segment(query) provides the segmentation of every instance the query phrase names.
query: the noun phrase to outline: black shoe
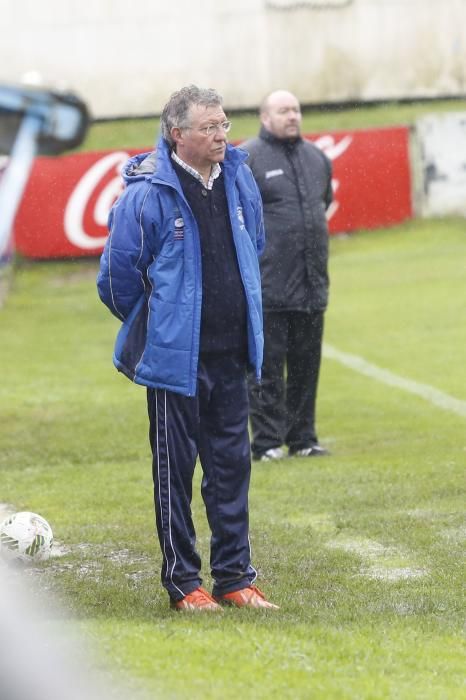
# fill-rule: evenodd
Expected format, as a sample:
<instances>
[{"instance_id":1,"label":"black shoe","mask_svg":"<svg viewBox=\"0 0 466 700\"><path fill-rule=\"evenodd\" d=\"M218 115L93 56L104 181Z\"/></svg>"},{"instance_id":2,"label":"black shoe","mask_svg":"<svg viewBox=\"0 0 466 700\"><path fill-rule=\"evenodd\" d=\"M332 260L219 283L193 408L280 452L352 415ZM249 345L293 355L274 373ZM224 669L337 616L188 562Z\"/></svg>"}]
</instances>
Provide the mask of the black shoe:
<instances>
[{"instance_id":1,"label":"black shoe","mask_svg":"<svg viewBox=\"0 0 466 700\"><path fill-rule=\"evenodd\" d=\"M313 445L308 447L295 450L289 450L289 455L299 457L312 457L325 456L330 454L329 451L318 444Z\"/></svg>"}]
</instances>

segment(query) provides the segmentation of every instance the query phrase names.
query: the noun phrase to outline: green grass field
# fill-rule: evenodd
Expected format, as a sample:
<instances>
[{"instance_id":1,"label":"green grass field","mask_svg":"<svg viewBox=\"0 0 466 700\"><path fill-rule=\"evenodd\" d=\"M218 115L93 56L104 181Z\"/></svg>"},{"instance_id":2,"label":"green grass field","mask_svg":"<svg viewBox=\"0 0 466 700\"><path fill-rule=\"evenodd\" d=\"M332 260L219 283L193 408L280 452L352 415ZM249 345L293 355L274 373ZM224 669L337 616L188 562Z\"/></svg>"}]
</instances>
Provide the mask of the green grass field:
<instances>
[{"instance_id":1,"label":"green grass field","mask_svg":"<svg viewBox=\"0 0 466 700\"><path fill-rule=\"evenodd\" d=\"M251 539L260 585L282 609L276 613L228 610L222 617L188 617L170 612L159 582L160 557L154 531L144 389L132 385L112 368L111 353L118 324L100 303L95 290L96 261L18 264L11 293L0 312L2 380L0 386L0 501L20 510L33 510L47 517L65 554L40 566L32 579L43 589L53 588L63 600L69 618L100 651L94 665L112 675L117 667L130 688L147 690L150 698L219 698L420 699L457 700L465 697L464 597L464 476L466 463L465 268L466 251L465 220L412 221L391 229L331 239L331 302L328 310L318 410L320 439L333 453L327 458L254 465L251 490ZM193 506L207 587L210 583L208 572L208 530L199 491L198 472ZM388 384L384 372L447 394L443 408L409 388ZM355 356L376 368L372 377L341 363L331 350Z\"/></svg>"},{"instance_id":2,"label":"green grass field","mask_svg":"<svg viewBox=\"0 0 466 700\"><path fill-rule=\"evenodd\" d=\"M389 103L371 106L361 106L356 109L344 108L331 110L325 109L304 110L302 128L304 133L332 130L347 130L372 127L383 127L413 124L417 118L433 113L456 112L466 112L466 100L446 100L433 102L426 101L407 104ZM116 122L93 123L80 150L86 151L103 149L151 147L154 142L159 128L158 119L129 119ZM231 117L232 121L232 128L229 136L232 141L245 139L256 135L258 131L258 117L256 113L233 113Z\"/></svg>"}]
</instances>

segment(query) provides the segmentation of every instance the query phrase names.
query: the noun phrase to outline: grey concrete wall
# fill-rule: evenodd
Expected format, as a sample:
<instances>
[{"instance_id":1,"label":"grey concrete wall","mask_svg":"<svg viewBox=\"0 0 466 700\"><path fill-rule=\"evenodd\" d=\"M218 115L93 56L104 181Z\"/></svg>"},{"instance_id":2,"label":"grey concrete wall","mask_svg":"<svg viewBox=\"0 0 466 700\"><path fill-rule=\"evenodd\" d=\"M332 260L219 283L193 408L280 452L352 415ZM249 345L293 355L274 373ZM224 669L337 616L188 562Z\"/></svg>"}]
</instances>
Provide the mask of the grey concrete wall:
<instances>
[{"instance_id":1,"label":"grey concrete wall","mask_svg":"<svg viewBox=\"0 0 466 700\"><path fill-rule=\"evenodd\" d=\"M14 82L30 71L39 72L47 85L72 87L88 101L95 117L151 114L159 112L170 92L190 82L215 87L224 95L227 108L255 107L265 93L280 86L293 90L304 103L464 94L466 87L466 0L271 0L139 0L133 4L125 0L42 0L0 0L2 35L0 46L0 81Z\"/></svg>"},{"instance_id":2,"label":"grey concrete wall","mask_svg":"<svg viewBox=\"0 0 466 700\"><path fill-rule=\"evenodd\" d=\"M446 114L432 114L417 120L413 133L412 141L413 145L412 164L416 175L415 186L416 213L423 216L444 216L449 215L466 216L466 113L453 113Z\"/></svg>"}]
</instances>

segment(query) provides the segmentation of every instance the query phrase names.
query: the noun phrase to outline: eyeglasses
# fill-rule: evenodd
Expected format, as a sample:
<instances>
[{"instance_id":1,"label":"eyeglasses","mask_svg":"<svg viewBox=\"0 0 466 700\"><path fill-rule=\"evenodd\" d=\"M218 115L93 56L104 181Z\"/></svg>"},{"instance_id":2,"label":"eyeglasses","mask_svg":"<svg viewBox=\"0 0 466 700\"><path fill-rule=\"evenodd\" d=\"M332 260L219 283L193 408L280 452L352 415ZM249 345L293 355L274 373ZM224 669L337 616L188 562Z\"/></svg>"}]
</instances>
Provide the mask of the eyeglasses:
<instances>
[{"instance_id":1,"label":"eyeglasses","mask_svg":"<svg viewBox=\"0 0 466 700\"><path fill-rule=\"evenodd\" d=\"M197 129L192 129L192 127L184 127L188 129L194 130L195 130L200 132L206 136L210 136L220 131L220 130L226 133L230 131L232 125L232 121L227 121L217 124L210 124L204 127L196 128Z\"/></svg>"}]
</instances>

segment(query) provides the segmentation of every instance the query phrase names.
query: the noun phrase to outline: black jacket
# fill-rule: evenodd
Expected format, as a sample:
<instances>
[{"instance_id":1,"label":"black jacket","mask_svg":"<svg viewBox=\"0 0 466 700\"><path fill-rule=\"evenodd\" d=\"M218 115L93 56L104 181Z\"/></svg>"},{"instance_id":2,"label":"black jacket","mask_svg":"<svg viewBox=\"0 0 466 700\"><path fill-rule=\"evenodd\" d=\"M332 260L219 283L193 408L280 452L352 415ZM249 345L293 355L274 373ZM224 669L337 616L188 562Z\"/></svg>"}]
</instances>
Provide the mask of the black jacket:
<instances>
[{"instance_id":1,"label":"black jacket","mask_svg":"<svg viewBox=\"0 0 466 700\"><path fill-rule=\"evenodd\" d=\"M265 250L260 262L262 279L264 310L299 310L306 311L325 310L328 300L328 229L325 212L332 200L331 179L332 175L330 159L312 143L301 138L292 141L279 139L262 127L258 137L245 142L240 147L249 153L248 163L258 184L263 201L266 236Z\"/></svg>"}]
</instances>

